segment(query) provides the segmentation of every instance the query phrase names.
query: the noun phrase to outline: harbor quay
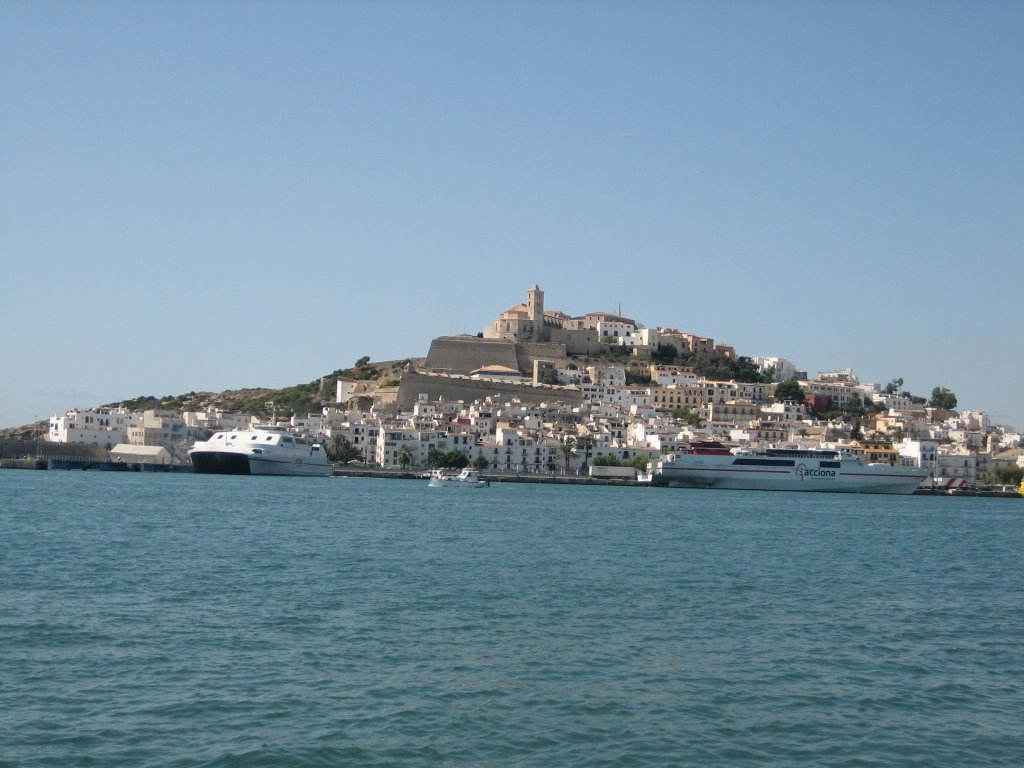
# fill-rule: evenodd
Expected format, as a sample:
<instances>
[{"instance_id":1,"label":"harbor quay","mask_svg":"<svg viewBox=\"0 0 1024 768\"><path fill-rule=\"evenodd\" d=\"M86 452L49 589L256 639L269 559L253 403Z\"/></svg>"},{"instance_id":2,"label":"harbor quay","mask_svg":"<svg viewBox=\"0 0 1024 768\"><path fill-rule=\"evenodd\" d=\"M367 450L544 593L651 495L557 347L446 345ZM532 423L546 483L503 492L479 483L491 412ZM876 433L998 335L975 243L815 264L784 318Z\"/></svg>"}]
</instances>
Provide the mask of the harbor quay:
<instances>
[{"instance_id":1,"label":"harbor quay","mask_svg":"<svg viewBox=\"0 0 1024 768\"><path fill-rule=\"evenodd\" d=\"M524 483L566 485L589 485L635 487L651 487L652 483L648 481L618 477L594 477L586 475L559 474L553 473L512 472L499 470L481 472L481 478L494 483ZM416 471L369 468L344 468L334 468L332 475L336 477L356 477L403 480L425 480L429 474L421 470Z\"/></svg>"},{"instance_id":2,"label":"harbor quay","mask_svg":"<svg viewBox=\"0 0 1024 768\"><path fill-rule=\"evenodd\" d=\"M598 477L583 475L492 470L481 474L481 478L489 483L500 484L532 484L617 487L630 488L671 488L667 484L647 479L635 479L620 477ZM189 464L167 465L149 465L136 463L72 460L23 459L0 459L0 469L43 470L60 470L194 474ZM342 467L333 467L330 476L338 478L363 478L425 482L430 472L366 467ZM1009 488L986 488L950 489L937 487L933 488L919 488L912 494L918 496L969 496L999 498L1024 498L1020 491Z\"/></svg>"}]
</instances>

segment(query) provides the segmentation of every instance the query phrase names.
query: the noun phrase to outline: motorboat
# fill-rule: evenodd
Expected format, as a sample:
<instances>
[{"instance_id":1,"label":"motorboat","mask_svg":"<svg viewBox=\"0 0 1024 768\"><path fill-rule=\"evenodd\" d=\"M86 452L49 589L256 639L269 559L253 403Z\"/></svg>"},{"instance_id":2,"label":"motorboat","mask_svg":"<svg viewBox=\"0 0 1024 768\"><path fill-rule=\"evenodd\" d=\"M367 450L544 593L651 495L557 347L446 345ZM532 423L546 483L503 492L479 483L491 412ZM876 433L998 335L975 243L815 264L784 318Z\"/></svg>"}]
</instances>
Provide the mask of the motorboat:
<instances>
[{"instance_id":1,"label":"motorboat","mask_svg":"<svg viewBox=\"0 0 1024 768\"><path fill-rule=\"evenodd\" d=\"M457 474L446 473L442 470L436 470L432 472L428 481L428 487L482 488L489 485L489 481L482 479L478 469L466 467Z\"/></svg>"}]
</instances>

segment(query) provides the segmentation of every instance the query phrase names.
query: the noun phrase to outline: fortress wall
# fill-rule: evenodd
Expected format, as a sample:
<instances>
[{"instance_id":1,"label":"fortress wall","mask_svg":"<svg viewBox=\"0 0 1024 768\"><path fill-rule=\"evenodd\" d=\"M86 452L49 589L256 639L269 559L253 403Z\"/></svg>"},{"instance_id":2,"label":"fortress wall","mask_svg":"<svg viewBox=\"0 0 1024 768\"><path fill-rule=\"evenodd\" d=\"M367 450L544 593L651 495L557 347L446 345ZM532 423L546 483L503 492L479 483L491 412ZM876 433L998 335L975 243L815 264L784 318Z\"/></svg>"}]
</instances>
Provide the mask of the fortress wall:
<instances>
[{"instance_id":1,"label":"fortress wall","mask_svg":"<svg viewBox=\"0 0 1024 768\"><path fill-rule=\"evenodd\" d=\"M550 336L552 341L561 343L569 354L597 354L603 350L596 330L585 330L558 328L550 328Z\"/></svg>"},{"instance_id":2,"label":"fortress wall","mask_svg":"<svg viewBox=\"0 0 1024 768\"><path fill-rule=\"evenodd\" d=\"M499 365L519 370L514 342L466 336L468 337L439 337L432 340L424 367L437 371L465 374L487 365Z\"/></svg>"},{"instance_id":3,"label":"fortress wall","mask_svg":"<svg viewBox=\"0 0 1024 768\"><path fill-rule=\"evenodd\" d=\"M500 396L502 401L514 398L526 403L535 404L558 401L575 405L582 402L582 395L578 389L553 386L534 386L528 384L488 380L478 380L463 376L451 376L414 371L406 371L399 386L398 405L401 409L408 410L415 404L420 394L427 394L430 400L444 399L450 401L460 401L470 402L492 396Z\"/></svg>"},{"instance_id":4,"label":"fortress wall","mask_svg":"<svg viewBox=\"0 0 1024 768\"><path fill-rule=\"evenodd\" d=\"M517 369L528 375L532 375L534 360L550 361L561 367L565 366L568 362L565 345L558 343L524 342L516 343Z\"/></svg>"}]
</instances>

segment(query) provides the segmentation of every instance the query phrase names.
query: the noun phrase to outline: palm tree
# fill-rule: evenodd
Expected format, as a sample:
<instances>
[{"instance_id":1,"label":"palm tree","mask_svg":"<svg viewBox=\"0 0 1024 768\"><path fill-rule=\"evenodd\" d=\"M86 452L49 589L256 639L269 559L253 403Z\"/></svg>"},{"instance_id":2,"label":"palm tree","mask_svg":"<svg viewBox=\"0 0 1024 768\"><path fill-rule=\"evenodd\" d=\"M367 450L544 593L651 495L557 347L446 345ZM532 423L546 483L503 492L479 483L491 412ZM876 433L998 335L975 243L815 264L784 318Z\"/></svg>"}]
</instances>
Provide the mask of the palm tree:
<instances>
[{"instance_id":1,"label":"palm tree","mask_svg":"<svg viewBox=\"0 0 1024 768\"><path fill-rule=\"evenodd\" d=\"M430 448L427 455L426 462L427 467L432 468L439 468L444 466L445 456L443 452L436 448Z\"/></svg>"},{"instance_id":2,"label":"palm tree","mask_svg":"<svg viewBox=\"0 0 1024 768\"><path fill-rule=\"evenodd\" d=\"M584 460L580 470L584 469L588 466L590 452L595 443L594 436L588 433L578 436L576 439L576 447L584 450Z\"/></svg>"},{"instance_id":3,"label":"palm tree","mask_svg":"<svg viewBox=\"0 0 1024 768\"><path fill-rule=\"evenodd\" d=\"M411 449L406 444L399 447L396 456L399 463L403 469L407 468L411 461L412 455Z\"/></svg>"},{"instance_id":4,"label":"palm tree","mask_svg":"<svg viewBox=\"0 0 1024 768\"><path fill-rule=\"evenodd\" d=\"M565 474L568 474L569 470L570 458L576 451L577 440L571 436L566 436L562 443L558 446L565 459Z\"/></svg>"}]
</instances>

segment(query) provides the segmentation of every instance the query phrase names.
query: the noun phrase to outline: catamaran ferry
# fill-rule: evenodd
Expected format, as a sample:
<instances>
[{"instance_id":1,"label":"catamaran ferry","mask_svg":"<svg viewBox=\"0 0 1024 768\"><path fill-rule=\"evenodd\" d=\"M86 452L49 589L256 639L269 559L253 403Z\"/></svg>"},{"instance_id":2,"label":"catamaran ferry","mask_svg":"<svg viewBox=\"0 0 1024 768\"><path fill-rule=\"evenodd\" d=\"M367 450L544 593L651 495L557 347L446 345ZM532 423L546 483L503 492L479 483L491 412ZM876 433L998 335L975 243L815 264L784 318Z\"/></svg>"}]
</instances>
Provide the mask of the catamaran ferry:
<instances>
[{"instance_id":1,"label":"catamaran ferry","mask_svg":"<svg viewBox=\"0 0 1024 768\"><path fill-rule=\"evenodd\" d=\"M899 467L886 464L866 463L858 457L834 450L810 449L730 449L717 442L696 442L688 449L658 463L654 483L678 487L734 489L739 490L773 490L911 495L930 474L927 470L914 467Z\"/></svg>"},{"instance_id":2,"label":"catamaran ferry","mask_svg":"<svg viewBox=\"0 0 1024 768\"><path fill-rule=\"evenodd\" d=\"M318 443L290 434L279 428L255 427L251 429L216 433L206 441L197 441L188 453L195 473L324 476L331 474L332 466L323 447Z\"/></svg>"}]
</instances>

